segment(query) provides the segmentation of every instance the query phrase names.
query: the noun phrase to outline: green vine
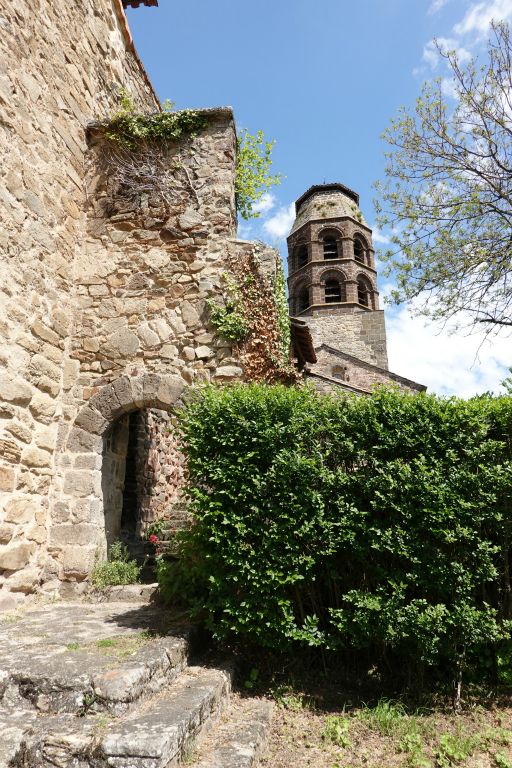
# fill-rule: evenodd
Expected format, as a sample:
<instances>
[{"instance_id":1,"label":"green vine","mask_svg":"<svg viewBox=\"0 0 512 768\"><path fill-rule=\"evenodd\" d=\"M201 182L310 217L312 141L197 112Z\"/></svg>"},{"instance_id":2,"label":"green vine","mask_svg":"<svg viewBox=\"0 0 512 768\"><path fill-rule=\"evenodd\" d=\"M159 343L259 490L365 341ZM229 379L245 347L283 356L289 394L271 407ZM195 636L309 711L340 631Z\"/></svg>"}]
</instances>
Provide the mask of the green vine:
<instances>
[{"instance_id":1,"label":"green vine","mask_svg":"<svg viewBox=\"0 0 512 768\"><path fill-rule=\"evenodd\" d=\"M205 127L207 123L206 117L195 110L187 109L174 112L172 102L168 100L164 101L162 113L144 114L137 112L133 98L127 90L121 89L120 109L107 121L103 124L105 137L111 141L127 149L135 150L142 144L148 142L178 141L183 135L194 135Z\"/></svg>"},{"instance_id":2,"label":"green vine","mask_svg":"<svg viewBox=\"0 0 512 768\"><path fill-rule=\"evenodd\" d=\"M286 292L286 283L284 273L280 262L278 262L275 276L272 285L274 302L276 306L280 345L283 361L286 365L289 359L289 354L291 339L291 334L289 310Z\"/></svg>"},{"instance_id":3,"label":"green vine","mask_svg":"<svg viewBox=\"0 0 512 768\"><path fill-rule=\"evenodd\" d=\"M219 304L214 300L209 298L206 302L209 308L211 321L220 336L226 340L235 343L242 341L248 334L250 330L249 324L245 316L243 299L240 289L236 282L231 276L224 274L223 278L226 284L227 298L223 306Z\"/></svg>"}]
</instances>

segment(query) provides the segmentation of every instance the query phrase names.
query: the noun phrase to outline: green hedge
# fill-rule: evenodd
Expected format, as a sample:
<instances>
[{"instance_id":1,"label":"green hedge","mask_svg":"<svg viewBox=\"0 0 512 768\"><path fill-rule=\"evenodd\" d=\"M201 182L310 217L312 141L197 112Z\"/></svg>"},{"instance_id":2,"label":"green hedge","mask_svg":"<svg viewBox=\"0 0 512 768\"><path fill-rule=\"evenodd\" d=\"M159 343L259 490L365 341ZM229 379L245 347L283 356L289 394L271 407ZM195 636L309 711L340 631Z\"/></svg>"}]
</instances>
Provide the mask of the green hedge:
<instances>
[{"instance_id":1,"label":"green hedge","mask_svg":"<svg viewBox=\"0 0 512 768\"><path fill-rule=\"evenodd\" d=\"M511 518L512 465L511 460L512 398L482 397L467 401L381 390L367 398L318 396L310 390L258 385L241 385L224 388L205 388L186 408L181 419L190 475L189 490L197 523L183 541L179 564L161 568L162 587L169 596L181 594L219 639L235 637L281 651L303 645L332 649L364 649L376 659L410 664L438 665L447 661L460 668L464 661L510 635L511 598L508 570Z\"/></svg>"}]
</instances>

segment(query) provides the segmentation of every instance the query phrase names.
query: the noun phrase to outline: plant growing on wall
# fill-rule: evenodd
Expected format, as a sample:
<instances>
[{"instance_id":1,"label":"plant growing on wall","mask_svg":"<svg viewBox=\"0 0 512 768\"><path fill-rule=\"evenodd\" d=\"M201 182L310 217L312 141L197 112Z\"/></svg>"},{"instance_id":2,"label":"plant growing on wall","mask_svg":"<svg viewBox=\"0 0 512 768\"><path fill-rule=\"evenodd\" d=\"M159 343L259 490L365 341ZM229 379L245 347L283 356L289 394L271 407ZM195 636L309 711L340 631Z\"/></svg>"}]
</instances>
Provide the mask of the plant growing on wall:
<instances>
[{"instance_id":1,"label":"plant growing on wall","mask_svg":"<svg viewBox=\"0 0 512 768\"><path fill-rule=\"evenodd\" d=\"M193 137L207 126L207 118L204 113L189 109L174 111L174 105L169 99L164 102L162 112L149 114L138 112L132 96L126 89L120 89L120 108L106 121L101 124L104 136L112 146L106 156L107 164L119 188L128 191L128 196L144 193L157 193L169 205L173 203L173 191L185 185L197 197L189 172L178 156L173 164L169 165L167 148L186 136ZM243 129L237 140L237 154L235 184L235 200L238 213L245 219L260 216L254 206L272 186L280 183L281 175L269 173L272 163L271 155L275 141L266 141L261 129L254 135Z\"/></svg>"},{"instance_id":2,"label":"plant growing on wall","mask_svg":"<svg viewBox=\"0 0 512 768\"><path fill-rule=\"evenodd\" d=\"M246 337L249 332L250 328L249 322L244 309L244 305L240 288L232 276L226 274L222 275L226 286L226 298L223 306L213 299L208 299L207 302L210 312L210 320L221 337L231 342L236 343L240 342Z\"/></svg>"},{"instance_id":3,"label":"plant growing on wall","mask_svg":"<svg viewBox=\"0 0 512 768\"><path fill-rule=\"evenodd\" d=\"M141 197L145 195L155 197L168 209L178 206L184 195L192 196L198 202L194 181L187 167L188 149L179 143L184 136L194 136L207 125L205 115L193 110L174 112L172 102L165 101L162 113L144 114L137 111L132 96L122 88L119 109L111 118L100 123L99 127L106 141L102 147L101 159L115 199L128 200L140 204Z\"/></svg>"},{"instance_id":4,"label":"plant growing on wall","mask_svg":"<svg viewBox=\"0 0 512 768\"><path fill-rule=\"evenodd\" d=\"M260 260L263 250L272 251L269 247L256 242L251 249L241 250L235 258L228 258L231 274L223 276L226 286L224 305L212 300L208 301L211 323L221 337L237 345L240 358L244 366L244 378L249 381L285 381L291 384L297 380L297 373L289 361L290 335L290 324L285 289L285 281L279 254L275 256L275 268L270 275Z\"/></svg>"},{"instance_id":5,"label":"plant growing on wall","mask_svg":"<svg viewBox=\"0 0 512 768\"><path fill-rule=\"evenodd\" d=\"M120 109L104 124L104 134L106 138L118 145L127 149L134 150L139 149L143 143L160 143L179 140L185 135L194 135L206 126L207 121L204 115L195 110L187 109L174 112L174 105L169 99L164 102L162 112L149 114L138 113L133 98L127 90L121 89Z\"/></svg>"},{"instance_id":6,"label":"plant growing on wall","mask_svg":"<svg viewBox=\"0 0 512 768\"><path fill-rule=\"evenodd\" d=\"M243 129L237 140L238 149L235 184L235 197L237 211L243 219L256 218L260 216L259 212L254 210L255 205L271 187L281 182L281 174L270 174L272 162L272 152L275 141L266 141L262 130L257 131L255 135L249 133L247 129Z\"/></svg>"}]
</instances>

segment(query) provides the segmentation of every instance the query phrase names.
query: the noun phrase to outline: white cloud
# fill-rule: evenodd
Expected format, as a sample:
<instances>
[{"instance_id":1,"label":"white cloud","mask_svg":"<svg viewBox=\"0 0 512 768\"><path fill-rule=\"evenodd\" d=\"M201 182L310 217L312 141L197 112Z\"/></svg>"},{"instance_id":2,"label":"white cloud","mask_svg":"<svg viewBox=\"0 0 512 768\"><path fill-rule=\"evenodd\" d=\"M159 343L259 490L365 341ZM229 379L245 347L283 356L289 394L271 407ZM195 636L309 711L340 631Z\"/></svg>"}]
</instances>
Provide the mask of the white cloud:
<instances>
[{"instance_id":1,"label":"white cloud","mask_svg":"<svg viewBox=\"0 0 512 768\"><path fill-rule=\"evenodd\" d=\"M455 100L458 100L459 96L456 85L456 81L452 78L448 77L443 77L441 81L441 87L442 93L446 96Z\"/></svg>"},{"instance_id":2,"label":"white cloud","mask_svg":"<svg viewBox=\"0 0 512 768\"><path fill-rule=\"evenodd\" d=\"M431 4L428 10L428 15L432 15L438 12L446 5L449 0L432 0Z\"/></svg>"},{"instance_id":3,"label":"white cloud","mask_svg":"<svg viewBox=\"0 0 512 768\"><path fill-rule=\"evenodd\" d=\"M293 203L289 205L280 207L272 217L263 222L263 228L266 233L272 237L279 240L285 238L288 234L295 218L295 204Z\"/></svg>"},{"instance_id":4,"label":"white cloud","mask_svg":"<svg viewBox=\"0 0 512 768\"><path fill-rule=\"evenodd\" d=\"M275 206L276 200L275 196L272 193L266 192L262 197L259 202L253 205L253 211L262 214L268 213Z\"/></svg>"},{"instance_id":5,"label":"white cloud","mask_svg":"<svg viewBox=\"0 0 512 768\"><path fill-rule=\"evenodd\" d=\"M458 35L465 35L473 33L481 38L487 35L491 21L495 21L508 20L512 18L512 0L485 0L471 5L461 22L455 25L454 32Z\"/></svg>"},{"instance_id":6,"label":"white cloud","mask_svg":"<svg viewBox=\"0 0 512 768\"><path fill-rule=\"evenodd\" d=\"M385 234L376 226L372 229L372 238L374 242L384 244L388 244L391 242L390 237Z\"/></svg>"},{"instance_id":7,"label":"white cloud","mask_svg":"<svg viewBox=\"0 0 512 768\"><path fill-rule=\"evenodd\" d=\"M386 319L390 370L426 385L429 391L444 395L454 394L465 398L486 391L500 391L499 383L508 375L508 368L512 363L512 357L510 337L502 336L485 339L483 332L467 335L462 331L450 336L449 329L427 324L425 318L411 317L406 307L399 307L394 310L387 308Z\"/></svg>"},{"instance_id":8,"label":"white cloud","mask_svg":"<svg viewBox=\"0 0 512 768\"><path fill-rule=\"evenodd\" d=\"M250 240L253 235L253 228L252 224L245 221L239 221L238 225L237 234L237 238L243 240Z\"/></svg>"},{"instance_id":9,"label":"white cloud","mask_svg":"<svg viewBox=\"0 0 512 768\"><path fill-rule=\"evenodd\" d=\"M438 37L437 42L443 52L455 51L459 62L464 63L470 61L471 55L467 49L460 45L460 42L453 38ZM424 46L422 60L433 69L436 69L441 58L434 40L431 40Z\"/></svg>"}]
</instances>

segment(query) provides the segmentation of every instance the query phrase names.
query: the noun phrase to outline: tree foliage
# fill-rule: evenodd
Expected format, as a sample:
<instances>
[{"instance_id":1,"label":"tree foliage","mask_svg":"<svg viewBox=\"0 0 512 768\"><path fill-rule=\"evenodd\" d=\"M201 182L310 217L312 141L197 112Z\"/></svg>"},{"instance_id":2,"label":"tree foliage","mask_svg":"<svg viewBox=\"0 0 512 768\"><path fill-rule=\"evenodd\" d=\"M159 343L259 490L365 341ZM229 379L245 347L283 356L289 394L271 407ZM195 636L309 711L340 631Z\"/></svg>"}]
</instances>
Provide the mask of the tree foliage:
<instances>
[{"instance_id":1,"label":"tree foliage","mask_svg":"<svg viewBox=\"0 0 512 768\"><path fill-rule=\"evenodd\" d=\"M422 313L439 318L469 316L472 324L484 323L488 331L512 325L512 294L511 271L512 247L512 47L508 25L502 23L493 25L486 64L480 65L474 60L463 66L455 51L437 51L448 63L455 105L453 109L444 94L446 82L440 79L425 83L414 110L402 109L383 135L390 145L385 182L376 186L381 193L378 224L392 227L394 248L384 255L389 273L394 271L399 282L393 298L397 301L420 299Z\"/></svg>"},{"instance_id":2,"label":"tree foliage","mask_svg":"<svg viewBox=\"0 0 512 768\"><path fill-rule=\"evenodd\" d=\"M262 130L253 135L243 128L237 140L238 153L237 158L235 187L236 207L243 219L259 218L260 213L254 209L255 204L259 202L267 191L273 186L279 184L281 180L281 174L270 174L272 162L272 152L275 141L266 141Z\"/></svg>"},{"instance_id":3,"label":"tree foliage","mask_svg":"<svg viewBox=\"0 0 512 768\"><path fill-rule=\"evenodd\" d=\"M233 637L283 651L303 645L341 651L354 649L401 672L449 664L453 674L483 647L492 649L510 632L511 594L508 561L510 551L512 456L512 398L483 397L465 401L381 390L369 398L322 397L309 390L279 386L243 385L206 389L188 405L181 418L189 473L189 494L197 523L182 544L180 562L162 575L168 594L185 596L218 638Z\"/></svg>"}]
</instances>

